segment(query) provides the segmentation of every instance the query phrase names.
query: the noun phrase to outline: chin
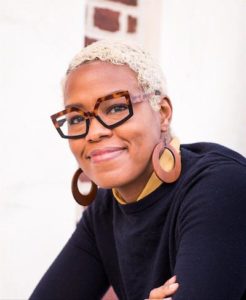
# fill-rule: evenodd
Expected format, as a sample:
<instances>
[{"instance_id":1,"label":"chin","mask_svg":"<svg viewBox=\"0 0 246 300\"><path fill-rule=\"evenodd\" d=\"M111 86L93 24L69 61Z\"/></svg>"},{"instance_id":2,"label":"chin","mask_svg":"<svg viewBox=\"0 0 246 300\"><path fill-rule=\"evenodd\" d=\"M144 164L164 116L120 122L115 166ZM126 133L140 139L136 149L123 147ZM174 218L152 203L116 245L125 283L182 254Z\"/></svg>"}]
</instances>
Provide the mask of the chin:
<instances>
[{"instance_id":1,"label":"chin","mask_svg":"<svg viewBox=\"0 0 246 300\"><path fill-rule=\"evenodd\" d=\"M116 182L116 180L97 180L93 181L101 188L106 189L111 189L116 187L122 184L118 183L120 182Z\"/></svg>"},{"instance_id":2,"label":"chin","mask_svg":"<svg viewBox=\"0 0 246 300\"><path fill-rule=\"evenodd\" d=\"M109 189L120 187L125 185L129 180L128 178L128 180L119 175L113 175L115 176L105 174L104 176L100 176L100 178L94 177L94 180L92 175L92 177L91 177L93 182L97 184L100 188Z\"/></svg>"}]
</instances>

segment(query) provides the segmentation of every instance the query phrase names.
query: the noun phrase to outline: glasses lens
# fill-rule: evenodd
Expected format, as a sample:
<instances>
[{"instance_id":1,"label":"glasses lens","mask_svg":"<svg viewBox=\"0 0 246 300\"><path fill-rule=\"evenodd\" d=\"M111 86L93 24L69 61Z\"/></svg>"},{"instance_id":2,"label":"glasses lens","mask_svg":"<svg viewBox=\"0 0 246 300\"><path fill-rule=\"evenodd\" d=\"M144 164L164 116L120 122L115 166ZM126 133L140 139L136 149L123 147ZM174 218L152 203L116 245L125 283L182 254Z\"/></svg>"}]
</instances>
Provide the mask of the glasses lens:
<instances>
[{"instance_id":1,"label":"glasses lens","mask_svg":"<svg viewBox=\"0 0 246 300\"><path fill-rule=\"evenodd\" d=\"M107 100L102 101L99 106L98 109L97 113L100 118L104 123L108 125L108 126L113 125L125 119L129 114L129 104L127 99L123 96L119 96L119 97Z\"/></svg>"},{"instance_id":2,"label":"glasses lens","mask_svg":"<svg viewBox=\"0 0 246 300\"><path fill-rule=\"evenodd\" d=\"M74 111L75 112L70 112L64 115L57 118L57 120L60 129L65 136L78 136L86 133L86 120L82 113L81 113Z\"/></svg>"}]
</instances>

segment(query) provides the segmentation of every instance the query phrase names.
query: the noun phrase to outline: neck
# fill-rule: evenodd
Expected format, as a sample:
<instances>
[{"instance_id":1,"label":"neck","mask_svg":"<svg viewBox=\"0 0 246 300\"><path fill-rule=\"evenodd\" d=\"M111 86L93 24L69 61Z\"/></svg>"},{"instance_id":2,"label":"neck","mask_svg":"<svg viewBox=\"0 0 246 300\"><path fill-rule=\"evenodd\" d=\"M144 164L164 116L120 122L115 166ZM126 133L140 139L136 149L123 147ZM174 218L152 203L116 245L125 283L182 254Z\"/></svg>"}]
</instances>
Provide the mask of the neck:
<instances>
[{"instance_id":1,"label":"neck","mask_svg":"<svg viewBox=\"0 0 246 300\"><path fill-rule=\"evenodd\" d=\"M124 186L116 187L115 190L126 203L131 203L136 202L137 199L139 195L140 195L148 181L153 171L153 170L152 166L148 166L147 170L142 172L140 176L139 175L138 180L137 182L125 184Z\"/></svg>"}]
</instances>

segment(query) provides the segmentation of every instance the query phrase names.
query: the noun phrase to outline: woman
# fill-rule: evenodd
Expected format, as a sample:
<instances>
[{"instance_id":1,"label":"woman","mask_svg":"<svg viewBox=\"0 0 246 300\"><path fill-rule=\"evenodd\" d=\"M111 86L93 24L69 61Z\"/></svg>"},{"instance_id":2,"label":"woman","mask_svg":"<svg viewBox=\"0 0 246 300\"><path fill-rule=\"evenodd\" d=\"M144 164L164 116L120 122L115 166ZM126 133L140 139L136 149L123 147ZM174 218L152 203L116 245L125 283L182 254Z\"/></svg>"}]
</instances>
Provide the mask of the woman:
<instances>
[{"instance_id":1,"label":"woman","mask_svg":"<svg viewBox=\"0 0 246 300\"><path fill-rule=\"evenodd\" d=\"M171 135L170 126L172 114L172 107L166 91L165 82L159 68L147 53L138 47L119 42L99 41L83 49L72 61L67 72L64 84L64 110L51 117L61 137L69 139L69 145L79 165L79 169L73 178L72 189L75 199L83 205L88 205L73 235L32 294L30 300L43 299L100 299L111 284L119 299L141 300L146 299L162 299L172 295L172 300L246 299L246 221L246 159L237 153L217 144L201 143L182 145ZM94 183L91 194L87 196L80 194L76 184L81 171ZM101 187L96 192L96 185Z\"/></svg>"}]
</instances>

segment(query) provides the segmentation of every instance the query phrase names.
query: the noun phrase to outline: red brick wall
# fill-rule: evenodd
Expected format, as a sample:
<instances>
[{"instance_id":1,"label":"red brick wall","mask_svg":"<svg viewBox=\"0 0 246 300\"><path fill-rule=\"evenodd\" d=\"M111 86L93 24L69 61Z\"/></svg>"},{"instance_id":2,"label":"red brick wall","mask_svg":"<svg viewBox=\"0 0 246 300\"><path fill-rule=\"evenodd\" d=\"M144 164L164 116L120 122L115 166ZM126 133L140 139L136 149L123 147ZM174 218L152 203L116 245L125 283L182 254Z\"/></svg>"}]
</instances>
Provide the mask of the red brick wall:
<instances>
[{"instance_id":1,"label":"red brick wall","mask_svg":"<svg viewBox=\"0 0 246 300\"><path fill-rule=\"evenodd\" d=\"M134 40L138 39L138 25L139 7L138 0L87 0L86 18L85 31L84 44L88 45L97 40L104 38L117 37L117 38L134 39Z\"/></svg>"}]
</instances>

